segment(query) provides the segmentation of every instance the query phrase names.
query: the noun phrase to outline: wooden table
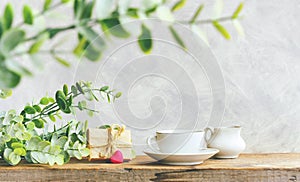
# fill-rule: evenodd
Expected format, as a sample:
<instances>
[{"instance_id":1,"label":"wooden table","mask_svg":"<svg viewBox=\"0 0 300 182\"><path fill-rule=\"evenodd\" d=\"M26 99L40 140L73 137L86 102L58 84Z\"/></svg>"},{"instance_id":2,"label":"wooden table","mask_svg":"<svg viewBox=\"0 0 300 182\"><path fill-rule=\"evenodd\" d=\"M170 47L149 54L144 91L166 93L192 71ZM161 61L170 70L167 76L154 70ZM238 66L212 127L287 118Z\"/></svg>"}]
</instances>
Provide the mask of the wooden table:
<instances>
[{"instance_id":1,"label":"wooden table","mask_svg":"<svg viewBox=\"0 0 300 182\"><path fill-rule=\"evenodd\" d=\"M289 153L291 154L243 154L237 159L208 159L204 164L193 166L171 166L158 164L153 160L146 156L139 156L134 160L128 163L119 164L115 164L94 162L90 162L86 160L78 161L73 161L62 166L53 166L22 163L17 166L8 166L4 161L0 161L0 181L218 181L235 182L239 181L243 182L248 181L274 181L287 182L300 181L300 154Z\"/></svg>"}]
</instances>

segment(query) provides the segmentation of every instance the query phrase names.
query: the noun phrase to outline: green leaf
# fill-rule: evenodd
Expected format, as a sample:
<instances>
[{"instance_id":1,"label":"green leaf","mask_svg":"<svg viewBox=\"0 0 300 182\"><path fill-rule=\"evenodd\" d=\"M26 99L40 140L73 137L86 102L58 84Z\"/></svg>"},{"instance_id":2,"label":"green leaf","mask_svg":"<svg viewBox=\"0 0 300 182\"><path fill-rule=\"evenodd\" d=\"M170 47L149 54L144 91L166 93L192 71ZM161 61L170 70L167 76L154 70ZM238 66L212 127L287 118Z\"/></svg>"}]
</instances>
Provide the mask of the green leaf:
<instances>
[{"instance_id":1,"label":"green leaf","mask_svg":"<svg viewBox=\"0 0 300 182\"><path fill-rule=\"evenodd\" d=\"M89 110L87 112L88 116L93 117L94 116L94 112Z\"/></svg>"},{"instance_id":2,"label":"green leaf","mask_svg":"<svg viewBox=\"0 0 300 182\"><path fill-rule=\"evenodd\" d=\"M69 113L69 108L67 103L65 94L61 91L60 90L56 92L55 98L58 105L61 110L66 113Z\"/></svg>"},{"instance_id":3,"label":"green leaf","mask_svg":"<svg viewBox=\"0 0 300 182\"><path fill-rule=\"evenodd\" d=\"M84 108L85 108L87 104L86 101L80 101L79 100L78 105L79 110L84 110Z\"/></svg>"},{"instance_id":4,"label":"green leaf","mask_svg":"<svg viewBox=\"0 0 300 182\"><path fill-rule=\"evenodd\" d=\"M38 143L38 150L41 151L46 150L44 149L52 144L48 141L42 141Z\"/></svg>"},{"instance_id":5,"label":"green leaf","mask_svg":"<svg viewBox=\"0 0 300 182\"><path fill-rule=\"evenodd\" d=\"M204 7L204 6L202 3L197 9L195 13L192 18L191 17L190 24L196 23L195 22L202 11Z\"/></svg>"},{"instance_id":6,"label":"green leaf","mask_svg":"<svg viewBox=\"0 0 300 182\"><path fill-rule=\"evenodd\" d=\"M63 165L65 162L65 155L60 154L56 156L55 161L57 164L58 165ZM70 159L69 155L66 161L68 162Z\"/></svg>"},{"instance_id":7,"label":"green leaf","mask_svg":"<svg viewBox=\"0 0 300 182\"><path fill-rule=\"evenodd\" d=\"M14 16L12 5L9 3L8 3L5 8L3 18L3 26L4 30L7 30L11 28L13 22Z\"/></svg>"},{"instance_id":8,"label":"green leaf","mask_svg":"<svg viewBox=\"0 0 300 182\"><path fill-rule=\"evenodd\" d=\"M5 32L2 36L0 44L0 52L1 52L5 55L6 55L11 51L16 48L19 44L20 43L24 41L25 37L25 32L23 30L15 29L10 29L9 31Z\"/></svg>"},{"instance_id":9,"label":"green leaf","mask_svg":"<svg viewBox=\"0 0 300 182\"><path fill-rule=\"evenodd\" d=\"M44 105L48 105L49 103L49 99L47 97L43 97L42 99L41 97L40 104Z\"/></svg>"},{"instance_id":10,"label":"green leaf","mask_svg":"<svg viewBox=\"0 0 300 182\"><path fill-rule=\"evenodd\" d=\"M39 51L41 47L45 41L45 38L42 38L38 40L32 44L28 51L29 54L36 54L38 51L39 53Z\"/></svg>"},{"instance_id":11,"label":"green leaf","mask_svg":"<svg viewBox=\"0 0 300 182\"><path fill-rule=\"evenodd\" d=\"M25 5L23 8L23 15L24 23L27 24L32 25L34 21L34 17L31 9L28 5Z\"/></svg>"},{"instance_id":12,"label":"green leaf","mask_svg":"<svg viewBox=\"0 0 300 182\"><path fill-rule=\"evenodd\" d=\"M36 112L36 110L31 106L25 106L24 111L28 114L35 114Z\"/></svg>"},{"instance_id":13,"label":"green leaf","mask_svg":"<svg viewBox=\"0 0 300 182\"><path fill-rule=\"evenodd\" d=\"M105 47L105 42L92 28L88 27L79 27L78 31L90 42L92 46L98 50L103 50Z\"/></svg>"},{"instance_id":14,"label":"green leaf","mask_svg":"<svg viewBox=\"0 0 300 182\"><path fill-rule=\"evenodd\" d=\"M56 119L53 115L49 114L48 115L49 119L54 122L56 121Z\"/></svg>"},{"instance_id":15,"label":"green leaf","mask_svg":"<svg viewBox=\"0 0 300 182\"><path fill-rule=\"evenodd\" d=\"M83 0L75 0L74 3L73 8L75 19L76 19L78 20L81 16L85 4Z\"/></svg>"},{"instance_id":16,"label":"green leaf","mask_svg":"<svg viewBox=\"0 0 300 182\"><path fill-rule=\"evenodd\" d=\"M80 84L80 83L77 82L76 85L76 87L81 94L84 94L84 92Z\"/></svg>"},{"instance_id":17,"label":"green leaf","mask_svg":"<svg viewBox=\"0 0 300 182\"><path fill-rule=\"evenodd\" d=\"M18 148L22 148L25 146L21 143L17 142L13 142L11 145L11 146L13 149Z\"/></svg>"},{"instance_id":18,"label":"green leaf","mask_svg":"<svg viewBox=\"0 0 300 182\"><path fill-rule=\"evenodd\" d=\"M23 140L30 140L32 136L29 132L23 132L22 136Z\"/></svg>"},{"instance_id":19,"label":"green leaf","mask_svg":"<svg viewBox=\"0 0 300 182\"><path fill-rule=\"evenodd\" d=\"M97 61L101 58L102 54L103 53L99 50L98 50L91 45L90 45L85 49L84 56L91 61Z\"/></svg>"},{"instance_id":20,"label":"green leaf","mask_svg":"<svg viewBox=\"0 0 300 182\"><path fill-rule=\"evenodd\" d=\"M58 147L63 148L68 140L68 137L67 136L63 136L61 137L57 140L56 140L54 144L60 146Z\"/></svg>"},{"instance_id":21,"label":"green leaf","mask_svg":"<svg viewBox=\"0 0 300 182\"><path fill-rule=\"evenodd\" d=\"M80 152L75 150L74 152L73 150L73 153L74 157L80 160L82 159L82 156Z\"/></svg>"},{"instance_id":22,"label":"green leaf","mask_svg":"<svg viewBox=\"0 0 300 182\"><path fill-rule=\"evenodd\" d=\"M45 0L43 8L43 11L47 11L50 7L52 2L52 0Z\"/></svg>"},{"instance_id":23,"label":"green leaf","mask_svg":"<svg viewBox=\"0 0 300 182\"><path fill-rule=\"evenodd\" d=\"M74 29L75 27L75 25L72 25L67 27L61 28L47 28L44 32L44 33L48 33L50 39L51 39L57 35L59 33L67 30Z\"/></svg>"},{"instance_id":24,"label":"green leaf","mask_svg":"<svg viewBox=\"0 0 300 182\"><path fill-rule=\"evenodd\" d=\"M245 3L241 2L235 11L232 16L232 20L233 19L239 18L238 17L243 8L244 4Z\"/></svg>"},{"instance_id":25,"label":"green leaf","mask_svg":"<svg viewBox=\"0 0 300 182\"><path fill-rule=\"evenodd\" d=\"M15 120L14 121L19 123L22 122L23 122L24 118L22 115L18 115L16 116L11 120Z\"/></svg>"},{"instance_id":26,"label":"green leaf","mask_svg":"<svg viewBox=\"0 0 300 182\"><path fill-rule=\"evenodd\" d=\"M107 96L108 103L110 103L110 96L107 92L106 96Z\"/></svg>"},{"instance_id":27,"label":"green leaf","mask_svg":"<svg viewBox=\"0 0 300 182\"><path fill-rule=\"evenodd\" d=\"M73 51L74 54L79 57L83 54L85 47L87 43L87 40L85 38L81 38L77 45Z\"/></svg>"},{"instance_id":28,"label":"green leaf","mask_svg":"<svg viewBox=\"0 0 300 182\"><path fill-rule=\"evenodd\" d=\"M41 112L41 107L37 105L33 105L33 107L37 112Z\"/></svg>"},{"instance_id":29,"label":"green leaf","mask_svg":"<svg viewBox=\"0 0 300 182\"><path fill-rule=\"evenodd\" d=\"M68 87L65 83L63 86L63 91L66 96L68 95Z\"/></svg>"},{"instance_id":30,"label":"green leaf","mask_svg":"<svg viewBox=\"0 0 300 182\"><path fill-rule=\"evenodd\" d=\"M225 28L220 24L219 23L218 21L213 21L213 24L216 29L222 34L224 38L229 39L232 37L230 35Z\"/></svg>"},{"instance_id":31,"label":"green leaf","mask_svg":"<svg viewBox=\"0 0 300 182\"><path fill-rule=\"evenodd\" d=\"M137 8L129 8L127 11L127 15L133 18L139 18L138 14L138 10L140 9Z\"/></svg>"},{"instance_id":32,"label":"green leaf","mask_svg":"<svg viewBox=\"0 0 300 182\"><path fill-rule=\"evenodd\" d=\"M11 96L12 94L12 90L10 89L0 89L0 98L4 99Z\"/></svg>"},{"instance_id":33,"label":"green leaf","mask_svg":"<svg viewBox=\"0 0 300 182\"><path fill-rule=\"evenodd\" d=\"M36 161L37 163L46 164L48 162L47 158L44 153L40 152L36 152L34 151L32 152L31 153L31 159Z\"/></svg>"},{"instance_id":34,"label":"green leaf","mask_svg":"<svg viewBox=\"0 0 300 182\"><path fill-rule=\"evenodd\" d=\"M82 13L80 17L80 19L87 19L91 18L93 9L95 2L96 1L90 1L92 2L88 2L87 5L86 3L83 9Z\"/></svg>"},{"instance_id":35,"label":"green leaf","mask_svg":"<svg viewBox=\"0 0 300 182\"><path fill-rule=\"evenodd\" d=\"M103 28L104 26L103 30L108 31L113 35L120 38L128 38L130 35L122 26L120 23L119 19L117 18L112 18L110 19L105 19L101 21L100 22L102 26Z\"/></svg>"},{"instance_id":36,"label":"green leaf","mask_svg":"<svg viewBox=\"0 0 300 182\"><path fill-rule=\"evenodd\" d=\"M54 56L55 60L62 65L66 67L70 67L72 65L70 63L62 58L58 57L59 56Z\"/></svg>"},{"instance_id":37,"label":"green leaf","mask_svg":"<svg viewBox=\"0 0 300 182\"><path fill-rule=\"evenodd\" d=\"M13 165L17 165L21 160L21 157L13 152L11 152L8 157L9 164Z\"/></svg>"},{"instance_id":38,"label":"green leaf","mask_svg":"<svg viewBox=\"0 0 300 182\"><path fill-rule=\"evenodd\" d=\"M55 102L54 98L50 97L48 97L49 102L54 103Z\"/></svg>"},{"instance_id":39,"label":"green leaf","mask_svg":"<svg viewBox=\"0 0 300 182\"><path fill-rule=\"evenodd\" d=\"M109 125L103 125L98 128L100 129L107 129L112 127Z\"/></svg>"},{"instance_id":40,"label":"green leaf","mask_svg":"<svg viewBox=\"0 0 300 182\"><path fill-rule=\"evenodd\" d=\"M100 91L105 91L109 89L109 86L104 86L100 88Z\"/></svg>"},{"instance_id":41,"label":"green leaf","mask_svg":"<svg viewBox=\"0 0 300 182\"><path fill-rule=\"evenodd\" d=\"M182 48L186 49L186 47L183 41L178 34L175 29L171 26L169 26L169 30L170 30L173 37Z\"/></svg>"},{"instance_id":42,"label":"green leaf","mask_svg":"<svg viewBox=\"0 0 300 182\"><path fill-rule=\"evenodd\" d=\"M61 3L64 3L62 4L70 2L70 0L61 0Z\"/></svg>"},{"instance_id":43,"label":"green leaf","mask_svg":"<svg viewBox=\"0 0 300 182\"><path fill-rule=\"evenodd\" d=\"M34 136L28 141L27 141L26 145L26 149L29 150L37 150L40 142L42 141L40 137L36 136Z\"/></svg>"},{"instance_id":44,"label":"green leaf","mask_svg":"<svg viewBox=\"0 0 300 182\"><path fill-rule=\"evenodd\" d=\"M38 128L44 128L44 120L42 119L35 119L31 121L35 124L35 126Z\"/></svg>"},{"instance_id":45,"label":"green leaf","mask_svg":"<svg viewBox=\"0 0 300 182\"><path fill-rule=\"evenodd\" d=\"M25 156L26 154L26 150L23 148L15 148L14 151L15 154L21 156Z\"/></svg>"},{"instance_id":46,"label":"green leaf","mask_svg":"<svg viewBox=\"0 0 300 182\"><path fill-rule=\"evenodd\" d=\"M114 96L117 98L121 97L122 93L120 92L119 92Z\"/></svg>"},{"instance_id":47,"label":"green leaf","mask_svg":"<svg viewBox=\"0 0 300 182\"><path fill-rule=\"evenodd\" d=\"M77 89L73 84L71 87L71 91L73 95L77 95L78 91L77 93Z\"/></svg>"},{"instance_id":48,"label":"green leaf","mask_svg":"<svg viewBox=\"0 0 300 182\"><path fill-rule=\"evenodd\" d=\"M35 126L36 125L32 122L28 122L26 125L27 129L29 130L33 130Z\"/></svg>"},{"instance_id":49,"label":"green leaf","mask_svg":"<svg viewBox=\"0 0 300 182\"><path fill-rule=\"evenodd\" d=\"M143 23L141 27L142 31L142 32L138 38L138 43L141 49L144 53L149 54L151 52L152 46L151 32L150 31Z\"/></svg>"},{"instance_id":50,"label":"green leaf","mask_svg":"<svg viewBox=\"0 0 300 182\"><path fill-rule=\"evenodd\" d=\"M87 148L83 148L85 149L80 149L79 151L83 157L85 157L89 155L90 154L90 150Z\"/></svg>"},{"instance_id":51,"label":"green leaf","mask_svg":"<svg viewBox=\"0 0 300 182\"><path fill-rule=\"evenodd\" d=\"M173 12L176 11L180 9L185 5L186 1L187 0L180 0L172 7L171 11Z\"/></svg>"}]
</instances>

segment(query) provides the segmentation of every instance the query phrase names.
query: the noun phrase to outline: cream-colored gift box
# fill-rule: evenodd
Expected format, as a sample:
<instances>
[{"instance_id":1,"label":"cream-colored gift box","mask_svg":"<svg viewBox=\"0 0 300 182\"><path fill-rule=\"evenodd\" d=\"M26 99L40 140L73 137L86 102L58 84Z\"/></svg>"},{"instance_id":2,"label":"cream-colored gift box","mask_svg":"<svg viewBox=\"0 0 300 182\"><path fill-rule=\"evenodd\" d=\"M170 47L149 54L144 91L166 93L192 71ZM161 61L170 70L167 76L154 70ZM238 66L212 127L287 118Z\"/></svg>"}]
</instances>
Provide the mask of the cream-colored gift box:
<instances>
[{"instance_id":1,"label":"cream-colored gift box","mask_svg":"<svg viewBox=\"0 0 300 182\"><path fill-rule=\"evenodd\" d=\"M120 150L122 152L124 160L130 160L135 157L133 153L132 146L131 134L130 130L122 130L122 131L110 128L106 129L93 128L89 128L87 132L88 145L90 150L90 154L89 158L90 160L105 159L109 159L113 154L116 150Z\"/></svg>"}]
</instances>

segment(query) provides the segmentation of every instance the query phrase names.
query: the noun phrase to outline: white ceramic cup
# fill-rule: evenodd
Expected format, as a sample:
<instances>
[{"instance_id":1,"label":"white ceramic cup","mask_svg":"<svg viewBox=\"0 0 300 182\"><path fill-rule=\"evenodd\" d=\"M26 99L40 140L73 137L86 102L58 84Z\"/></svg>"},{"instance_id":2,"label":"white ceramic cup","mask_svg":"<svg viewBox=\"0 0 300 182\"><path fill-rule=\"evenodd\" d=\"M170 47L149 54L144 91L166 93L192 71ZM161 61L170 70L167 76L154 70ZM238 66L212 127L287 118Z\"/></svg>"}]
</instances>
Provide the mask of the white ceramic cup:
<instances>
[{"instance_id":1,"label":"white ceramic cup","mask_svg":"<svg viewBox=\"0 0 300 182\"><path fill-rule=\"evenodd\" d=\"M148 145L153 151L165 153L195 153L199 152L199 151L207 148L206 143L204 138L205 134L205 132L201 130L197 131L185 130L160 130L162 131L157 131L155 136L151 136L147 138L147 143ZM157 142L157 147L153 145Z\"/></svg>"}]
</instances>

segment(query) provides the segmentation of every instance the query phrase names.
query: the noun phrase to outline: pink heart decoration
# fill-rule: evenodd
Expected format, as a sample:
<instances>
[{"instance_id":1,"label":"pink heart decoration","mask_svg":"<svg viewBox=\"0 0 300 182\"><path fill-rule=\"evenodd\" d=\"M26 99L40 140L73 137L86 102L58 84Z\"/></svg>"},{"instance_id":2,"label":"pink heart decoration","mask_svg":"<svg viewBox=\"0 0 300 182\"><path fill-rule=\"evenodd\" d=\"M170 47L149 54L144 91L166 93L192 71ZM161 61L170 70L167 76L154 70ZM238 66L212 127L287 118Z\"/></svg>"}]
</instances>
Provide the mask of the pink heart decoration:
<instances>
[{"instance_id":1,"label":"pink heart decoration","mask_svg":"<svg viewBox=\"0 0 300 182\"><path fill-rule=\"evenodd\" d=\"M116 150L118 151L114 151L116 152L111 156L110 161L113 163L123 163L123 156L120 150Z\"/></svg>"}]
</instances>

